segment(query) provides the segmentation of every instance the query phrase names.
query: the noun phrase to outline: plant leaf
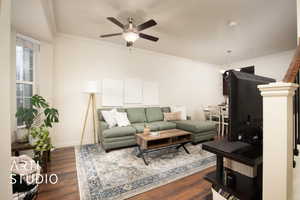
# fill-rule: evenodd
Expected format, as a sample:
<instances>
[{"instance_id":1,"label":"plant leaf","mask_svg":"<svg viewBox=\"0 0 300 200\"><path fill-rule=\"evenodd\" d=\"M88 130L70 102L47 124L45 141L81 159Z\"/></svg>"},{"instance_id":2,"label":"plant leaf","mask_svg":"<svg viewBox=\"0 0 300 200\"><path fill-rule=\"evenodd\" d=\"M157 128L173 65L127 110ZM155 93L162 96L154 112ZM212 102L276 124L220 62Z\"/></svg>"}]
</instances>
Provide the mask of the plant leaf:
<instances>
[{"instance_id":1,"label":"plant leaf","mask_svg":"<svg viewBox=\"0 0 300 200\"><path fill-rule=\"evenodd\" d=\"M31 97L31 103L34 107L41 108L45 108L49 107L49 105L43 97L38 95L35 95Z\"/></svg>"}]
</instances>

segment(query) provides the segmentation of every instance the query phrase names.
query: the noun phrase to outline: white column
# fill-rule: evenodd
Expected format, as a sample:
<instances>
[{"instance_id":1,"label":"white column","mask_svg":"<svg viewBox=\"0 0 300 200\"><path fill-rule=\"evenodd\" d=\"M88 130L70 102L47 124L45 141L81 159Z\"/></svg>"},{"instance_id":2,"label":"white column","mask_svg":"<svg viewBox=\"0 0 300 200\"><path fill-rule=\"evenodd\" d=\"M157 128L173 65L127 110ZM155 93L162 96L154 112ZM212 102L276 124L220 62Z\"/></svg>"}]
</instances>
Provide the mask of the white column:
<instances>
[{"instance_id":1,"label":"white column","mask_svg":"<svg viewBox=\"0 0 300 200\"><path fill-rule=\"evenodd\" d=\"M300 0L297 0L297 25L298 35L297 33L298 37L296 38L298 38L298 42L299 44L300 30Z\"/></svg>"},{"instance_id":2,"label":"white column","mask_svg":"<svg viewBox=\"0 0 300 200\"><path fill-rule=\"evenodd\" d=\"M293 110L293 98L295 90L298 86L297 84L279 82L258 86L258 87L263 97L263 200L292 200L293 184Z\"/></svg>"}]
</instances>

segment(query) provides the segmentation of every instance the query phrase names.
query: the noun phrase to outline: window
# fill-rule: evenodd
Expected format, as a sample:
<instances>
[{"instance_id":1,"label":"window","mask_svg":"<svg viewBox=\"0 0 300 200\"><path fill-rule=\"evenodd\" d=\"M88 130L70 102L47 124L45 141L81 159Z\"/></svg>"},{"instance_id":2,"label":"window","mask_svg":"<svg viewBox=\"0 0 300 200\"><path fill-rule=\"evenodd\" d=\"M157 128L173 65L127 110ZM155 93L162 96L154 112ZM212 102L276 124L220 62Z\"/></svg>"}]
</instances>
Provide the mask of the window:
<instances>
[{"instance_id":1,"label":"window","mask_svg":"<svg viewBox=\"0 0 300 200\"><path fill-rule=\"evenodd\" d=\"M22 108L30 108L31 104L30 99L34 93L34 87L35 79L34 75L35 63L35 47L34 49L35 44L29 41L17 37L16 54L16 97L17 109ZM17 120L17 126L20 126L19 127L24 125L22 121L18 119Z\"/></svg>"}]
</instances>

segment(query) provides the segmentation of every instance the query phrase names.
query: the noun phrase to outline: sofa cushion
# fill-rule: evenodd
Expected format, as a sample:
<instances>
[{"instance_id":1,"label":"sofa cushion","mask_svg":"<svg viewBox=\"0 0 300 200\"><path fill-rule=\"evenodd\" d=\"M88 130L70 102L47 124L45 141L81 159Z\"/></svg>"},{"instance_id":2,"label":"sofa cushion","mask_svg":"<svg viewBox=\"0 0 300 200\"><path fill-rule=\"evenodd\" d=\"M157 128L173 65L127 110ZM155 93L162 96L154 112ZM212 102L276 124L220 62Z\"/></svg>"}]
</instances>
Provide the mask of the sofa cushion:
<instances>
[{"instance_id":1,"label":"sofa cushion","mask_svg":"<svg viewBox=\"0 0 300 200\"><path fill-rule=\"evenodd\" d=\"M136 145L136 141L135 137L130 138L132 139L127 139L127 137L123 138L123 140L111 142L105 142L107 141L102 142L102 145L105 150L115 149L118 148L127 147L131 146Z\"/></svg>"},{"instance_id":2,"label":"sofa cushion","mask_svg":"<svg viewBox=\"0 0 300 200\"><path fill-rule=\"evenodd\" d=\"M216 126L214 122L208 121L201 121L187 120L183 120L181 121L175 121L176 125L177 128L180 129L187 131L193 132L196 133L210 131L216 129Z\"/></svg>"},{"instance_id":3,"label":"sofa cushion","mask_svg":"<svg viewBox=\"0 0 300 200\"><path fill-rule=\"evenodd\" d=\"M174 129L176 128L176 124L172 122L160 121L158 122L156 122L146 123L147 127L148 127L152 130L150 131L158 131L165 130Z\"/></svg>"},{"instance_id":4,"label":"sofa cushion","mask_svg":"<svg viewBox=\"0 0 300 200\"><path fill-rule=\"evenodd\" d=\"M135 128L136 132L139 133L143 133L144 131L145 123L135 123L130 125L134 128Z\"/></svg>"},{"instance_id":5,"label":"sofa cushion","mask_svg":"<svg viewBox=\"0 0 300 200\"><path fill-rule=\"evenodd\" d=\"M135 135L136 132L135 128L134 128L130 126L125 126L127 127L115 127L108 129L104 130L103 133L103 137L106 138L120 137L127 136Z\"/></svg>"},{"instance_id":6,"label":"sofa cushion","mask_svg":"<svg viewBox=\"0 0 300 200\"><path fill-rule=\"evenodd\" d=\"M216 136L217 132L216 130L211 130L213 131L209 131L200 133L192 134L192 141L193 143L197 143L203 141L212 139Z\"/></svg>"},{"instance_id":7,"label":"sofa cushion","mask_svg":"<svg viewBox=\"0 0 300 200\"><path fill-rule=\"evenodd\" d=\"M164 118L163 113L161 109L162 108L156 107L151 107L149 108L145 108L146 115L147 119L147 123L148 122L163 121Z\"/></svg>"},{"instance_id":8,"label":"sofa cushion","mask_svg":"<svg viewBox=\"0 0 300 200\"><path fill-rule=\"evenodd\" d=\"M128 118L131 123L141 123L146 122L145 108L127 108L127 112Z\"/></svg>"},{"instance_id":9,"label":"sofa cushion","mask_svg":"<svg viewBox=\"0 0 300 200\"><path fill-rule=\"evenodd\" d=\"M115 137L113 138L104 138L103 142L107 143L122 142L127 141L125 140L130 140L134 139L134 141L136 137L132 135L132 136Z\"/></svg>"},{"instance_id":10,"label":"sofa cushion","mask_svg":"<svg viewBox=\"0 0 300 200\"><path fill-rule=\"evenodd\" d=\"M159 122L152 122L151 124L155 126L158 126L158 130L162 131L165 130L174 129L176 128L176 124L172 122L169 122L161 121Z\"/></svg>"}]
</instances>

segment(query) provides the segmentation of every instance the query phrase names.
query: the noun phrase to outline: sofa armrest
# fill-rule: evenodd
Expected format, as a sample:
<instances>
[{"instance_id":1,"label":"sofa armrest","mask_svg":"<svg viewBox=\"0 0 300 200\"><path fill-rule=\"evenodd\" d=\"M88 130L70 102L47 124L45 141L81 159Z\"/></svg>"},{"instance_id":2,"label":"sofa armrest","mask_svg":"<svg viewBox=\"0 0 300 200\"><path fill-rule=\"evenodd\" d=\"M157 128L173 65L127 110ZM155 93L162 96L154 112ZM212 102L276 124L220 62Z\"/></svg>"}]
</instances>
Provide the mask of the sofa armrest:
<instances>
[{"instance_id":1,"label":"sofa armrest","mask_svg":"<svg viewBox=\"0 0 300 200\"><path fill-rule=\"evenodd\" d=\"M98 139L101 144L103 136L103 131L110 128L109 127L109 126L106 122L102 121L97 121L99 122L98 125Z\"/></svg>"},{"instance_id":2,"label":"sofa armrest","mask_svg":"<svg viewBox=\"0 0 300 200\"><path fill-rule=\"evenodd\" d=\"M105 130L109 128L109 127L108 123L104 122L105 121L100 121L99 126L101 127L98 127L102 130Z\"/></svg>"}]
</instances>

